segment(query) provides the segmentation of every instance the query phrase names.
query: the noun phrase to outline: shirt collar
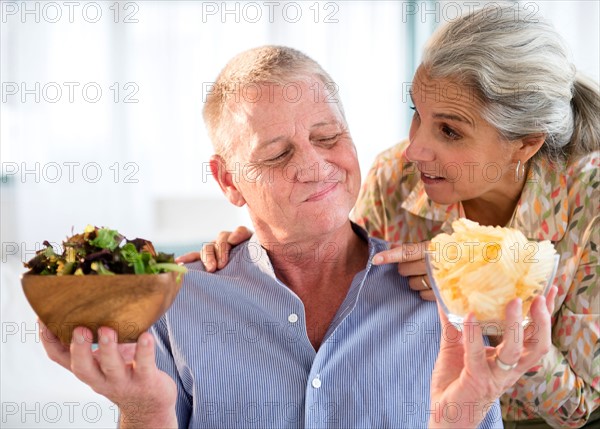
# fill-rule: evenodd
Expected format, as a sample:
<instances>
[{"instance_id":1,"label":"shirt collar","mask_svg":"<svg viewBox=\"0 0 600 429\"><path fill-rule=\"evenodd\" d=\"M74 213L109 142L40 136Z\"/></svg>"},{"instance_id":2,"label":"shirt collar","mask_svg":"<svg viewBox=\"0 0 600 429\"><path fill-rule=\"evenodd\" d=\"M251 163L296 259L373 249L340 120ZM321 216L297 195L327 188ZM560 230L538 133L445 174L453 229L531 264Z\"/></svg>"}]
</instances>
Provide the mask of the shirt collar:
<instances>
[{"instance_id":1,"label":"shirt collar","mask_svg":"<svg viewBox=\"0 0 600 429\"><path fill-rule=\"evenodd\" d=\"M464 212L460 203L456 203L448 205L443 204L439 204L431 200L427 195L422 181L419 180L409 195L402 203L401 207L411 213L419 217L435 222L442 223L441 232L451 233L452 229L451 225L454 220L464 216Z\"/></svg>"},{"instance_id":2,"label":"shirt collar","mask_svg":"<svg viewBox=\"0 0 600 429\"><path fill-rule=\"evenodd\" d=\"M565 234L568 226L569 212L566 166L560 164L552 165L545 158L539 161L531 163L528 174L528 178L516 207L516 211L511 226L522 231L529 239L559 241Z\"/></svg>"},{"instance_id":3,"label":"shirt collar","mask_svg":"<svg viewBox=\"0 0 600 429\"><path fill-rule=\"evenodd\" d=\"M516 207L514 216L508 226L518 229L524 233L528 239L559 241L565 234L568 224L568 195L566 169L551 165L545 158L532 163L529 169L527 180ZM452 232L451 223L465 214L461 203L455 203L450 205L438 204L429 199L425 191L423 183L420 179L416 185L401 205L401 207L416 216L436 222L442 223L441 230L448 233Z\"/></svg>"},{"instance_id":4,"label":"shirt collar","mask_svg":"<svg viewBox=\"0 0 600 429\"><path fill-rule=\"evenodd\" d=\"M276 278L274 270L266 249L261 244L255 232L248 241L246 248L246 257L249 261L254 262L258 269L273 278ZM353 222L351 222L353 231L363 240L368 243L369 259L369 264L374 254L380 251L385 250L386 246L379 245L373 239L369 238L367 231L360 226Z\"/></svg>"}]
</instances>

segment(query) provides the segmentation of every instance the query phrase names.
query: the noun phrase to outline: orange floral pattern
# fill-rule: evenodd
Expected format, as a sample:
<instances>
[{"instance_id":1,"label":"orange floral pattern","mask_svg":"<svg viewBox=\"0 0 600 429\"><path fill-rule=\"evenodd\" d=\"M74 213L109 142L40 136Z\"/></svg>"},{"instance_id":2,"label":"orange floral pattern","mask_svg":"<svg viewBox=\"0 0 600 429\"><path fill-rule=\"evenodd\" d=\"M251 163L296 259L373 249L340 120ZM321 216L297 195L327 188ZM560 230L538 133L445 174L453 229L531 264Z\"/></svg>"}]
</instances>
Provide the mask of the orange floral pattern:
<instances>
[{"instance_id":1,"label":"orange floral pattern","mask_svg":"<svg viewBox=\"0 0 600 429\"><path fill-rule=\"evenodd\" d=\"M600 298L599 289L600 269L598 251L600 243L600 152L596 151L573 161L566 165L556 166L542 160L531 164L527 179L510 226L519 229L531 240L552 240L561 258L554 284L559 288L553 317L553 348L538 364L531 368L501 399L504 420L516 421L542 418L550 425L558 427L580 427L586 422L592 412L600 406ZM418 171L403 155L409 141L405 141L379 154L364 184L352 217L372 235L393 242L418 242L430 239L441 232L451 232L451 222L464 214L461 204L443 205L431 201L426 194Z\"/></svg>"}]
</instances>

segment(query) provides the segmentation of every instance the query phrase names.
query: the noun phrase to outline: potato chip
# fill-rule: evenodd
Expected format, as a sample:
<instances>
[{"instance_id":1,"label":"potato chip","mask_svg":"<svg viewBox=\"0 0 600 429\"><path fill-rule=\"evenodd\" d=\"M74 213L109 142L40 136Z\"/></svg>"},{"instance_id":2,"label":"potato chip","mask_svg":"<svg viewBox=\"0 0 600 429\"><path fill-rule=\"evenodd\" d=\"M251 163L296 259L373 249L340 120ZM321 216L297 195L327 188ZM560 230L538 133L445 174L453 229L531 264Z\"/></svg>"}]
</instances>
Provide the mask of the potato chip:
<instances>
[{"instance_id":1,"label":"potato chip","mask_svg":"<svg viewBox=\"0 0 600 429\"><path fill-rule=\"evenodd\" d=\"M505 305L517 296L523 300L523 316L527 316L532 301L535 296L543 293L547 282L554 269L556 251L550 241L531 242L518 230L509 228L482 226L475 222L462 218L453 222L453 234L442 233L433 238L429 246L430 260L434 279L440 294L449 311L456 315L464 316L469 312L473 312L479 321L496 321L504 319Z\"/></svg>"}]
</instances>

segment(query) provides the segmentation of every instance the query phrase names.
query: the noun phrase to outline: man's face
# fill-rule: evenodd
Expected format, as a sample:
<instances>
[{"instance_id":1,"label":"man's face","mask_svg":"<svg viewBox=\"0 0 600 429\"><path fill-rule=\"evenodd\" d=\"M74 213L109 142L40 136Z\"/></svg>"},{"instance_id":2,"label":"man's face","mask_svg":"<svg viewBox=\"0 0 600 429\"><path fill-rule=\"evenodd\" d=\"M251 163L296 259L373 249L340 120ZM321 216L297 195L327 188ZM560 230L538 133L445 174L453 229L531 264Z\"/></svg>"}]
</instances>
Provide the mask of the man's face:
<instances>
[{"instance_id":1,"label":"man's face","mask_svg":"<svg viewBox=\"0 0 600 429\"><path fill-rule=\"evenodd\" d=\"M270 85L248 88L238 102L230 104L233 119L234 135L232 156L227 164L228 171L240 171L232 180L235 187L247 205L255 228L266 233L279 242L293 242L333 232L347 223L349 213L355 203L360 186L360 171L355 149L345 122L337 104L319 81L293 83L285 87Z\"/></svg>"}]
</instances>

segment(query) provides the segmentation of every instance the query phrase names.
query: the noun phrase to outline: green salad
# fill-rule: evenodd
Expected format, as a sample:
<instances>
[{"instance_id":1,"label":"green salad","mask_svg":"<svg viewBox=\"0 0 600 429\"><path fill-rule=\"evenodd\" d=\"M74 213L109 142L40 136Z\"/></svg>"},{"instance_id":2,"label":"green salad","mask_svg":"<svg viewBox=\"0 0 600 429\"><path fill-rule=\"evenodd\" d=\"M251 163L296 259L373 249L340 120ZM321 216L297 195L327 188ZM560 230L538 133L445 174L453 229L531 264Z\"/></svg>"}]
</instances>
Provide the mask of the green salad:
<instances>
[{"instance_id":1,"label":"green salad","mask_svg":"<svg viewBox=\"0 0 600 429\"><path fill-rule=\"evenodd\" d=\"M186 273L187 269L183 266L175 263L173 254L157 253L150 241L138 238L131 240L127 239L117 231L106 228L100 228L88 225L82 234L73 235L64 241L62 254L57 254L48 241L43 241L45 247L36 252L36 256L24 264L30 274L47 275L104 275L127 274L154 274L170 272Z\"/></svg>"}]
</instances>

